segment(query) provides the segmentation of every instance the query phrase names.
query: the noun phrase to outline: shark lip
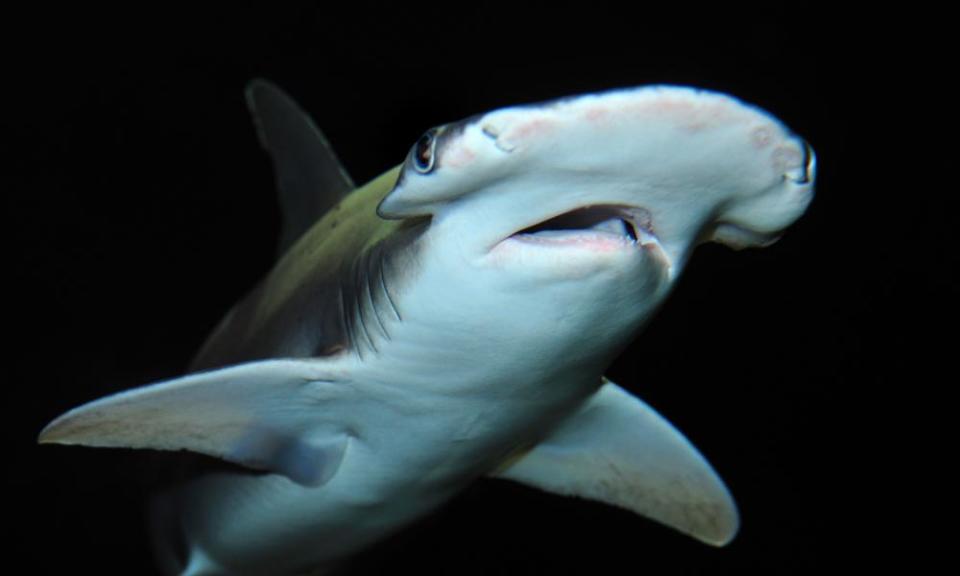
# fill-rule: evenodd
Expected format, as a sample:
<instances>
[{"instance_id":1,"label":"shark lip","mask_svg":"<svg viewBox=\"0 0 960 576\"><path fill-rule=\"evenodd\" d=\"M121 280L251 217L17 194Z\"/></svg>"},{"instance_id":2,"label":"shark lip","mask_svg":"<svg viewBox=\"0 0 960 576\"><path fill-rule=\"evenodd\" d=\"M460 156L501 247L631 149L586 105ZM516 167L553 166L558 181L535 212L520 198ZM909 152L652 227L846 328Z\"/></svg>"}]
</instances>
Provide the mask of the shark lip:
<instances>
[{"instance_id":1,"label":"shark lip","mask_svg":"<svg viewBox=\"0 0 960 576\"><path fill-rule=\"evenodd\" d=\"M515 232L508 239L547 245L568 245L572 243L587 241L618 242L626 246L646 244L656 240L652 230L650 213L642 208L619 205L599 204L580 207L557 215Z\"/></svg>"}]
</instances>

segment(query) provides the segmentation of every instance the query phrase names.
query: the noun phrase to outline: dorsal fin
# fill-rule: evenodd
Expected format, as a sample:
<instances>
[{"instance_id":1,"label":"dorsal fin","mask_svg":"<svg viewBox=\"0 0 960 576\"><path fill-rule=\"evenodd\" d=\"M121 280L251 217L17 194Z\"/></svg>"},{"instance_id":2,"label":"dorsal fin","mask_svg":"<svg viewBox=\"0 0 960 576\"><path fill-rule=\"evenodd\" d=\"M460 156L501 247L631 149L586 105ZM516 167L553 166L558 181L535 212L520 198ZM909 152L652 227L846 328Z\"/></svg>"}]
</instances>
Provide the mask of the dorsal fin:
<instances>
[{"instance_id":1,"label":"dorsal fin","mask_svg":"<svg viewBox=\"0 0 960 576\"><path fill-rule=\"evenodd\" d=\"M274 168L283 223L277 255L282 255L311 225L355 187L351 178L344 169L324 136L311 119L289 96L273 83L263 79L254 79L247 85L246 98L261 144L271 157Z\"/></svg>"}]
</instances>

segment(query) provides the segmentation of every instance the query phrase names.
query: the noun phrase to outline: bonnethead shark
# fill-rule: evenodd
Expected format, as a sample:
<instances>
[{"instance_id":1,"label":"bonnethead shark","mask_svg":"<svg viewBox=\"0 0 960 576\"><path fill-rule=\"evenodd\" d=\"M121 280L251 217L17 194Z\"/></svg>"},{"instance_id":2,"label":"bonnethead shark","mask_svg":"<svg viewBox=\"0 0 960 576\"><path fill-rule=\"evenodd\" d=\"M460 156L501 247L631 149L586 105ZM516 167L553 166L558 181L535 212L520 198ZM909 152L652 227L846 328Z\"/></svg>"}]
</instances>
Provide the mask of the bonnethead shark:
<instances>
[{"instance_id":1,"label":"bonnethead shark","mask_svg":"<svg viewBox=\"0 0 960 576\"><path fill-rule=\"evenodd\" d=\"M769 245L805 211L813 196L815 158L812 149L770 114L727 95L685 87L657 86L618 90L496 110L431 129L416 142L403 163L357 189L312 121L283 91L259 79L246 90L261 142L273 159L285 221L280 258L264 280L226 315L197 355L188 375L95 400L59 416L42 431L39 442L195 452L233 463L191 476L159 496L154 514L159 558L169 574L309 574L338 566L350 556L437 508L477 479L492 476L628 509L712 545L724 546L738 531L738 512L729 491L703 456L655 410L602 375L663 302L697 244L714 241L738 248Z\"/></svg>"}]
</instances>

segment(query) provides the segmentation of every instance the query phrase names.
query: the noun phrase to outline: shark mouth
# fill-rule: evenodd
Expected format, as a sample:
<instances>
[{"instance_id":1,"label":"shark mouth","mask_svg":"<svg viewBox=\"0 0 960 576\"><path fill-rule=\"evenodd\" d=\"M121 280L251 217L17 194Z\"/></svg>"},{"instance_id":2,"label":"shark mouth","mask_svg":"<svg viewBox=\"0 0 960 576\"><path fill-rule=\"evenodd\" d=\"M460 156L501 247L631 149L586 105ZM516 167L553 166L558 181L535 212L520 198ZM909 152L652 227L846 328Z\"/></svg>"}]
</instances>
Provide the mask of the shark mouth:
<instances>
[{"instance_id":1,"label":"shark mouth","mask_svg":"<svg viewBox=\"0 0 960 576\"><path fill-rule=\"evenodd\" d=\"M593 205L575 209L521 230L512 235L510 239L547 244L567 244L571 242L596 241L617 241L628 245L645 244L656 240L652 230L650 213L646 209L615 205Z\"/></svg>"}]
</instances>

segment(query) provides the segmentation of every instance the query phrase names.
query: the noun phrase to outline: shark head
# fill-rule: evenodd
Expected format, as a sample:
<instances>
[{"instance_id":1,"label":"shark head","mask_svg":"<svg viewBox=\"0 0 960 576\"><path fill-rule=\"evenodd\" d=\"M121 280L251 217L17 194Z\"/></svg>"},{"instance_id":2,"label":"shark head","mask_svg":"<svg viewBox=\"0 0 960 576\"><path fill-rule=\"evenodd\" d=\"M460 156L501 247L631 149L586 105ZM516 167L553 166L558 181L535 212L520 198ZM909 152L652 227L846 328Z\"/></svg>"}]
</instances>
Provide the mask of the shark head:
<instances>
[{"instance_id":1,"label":"shark head","mask_svg":"<svg viewBox=\"0 0 960 576\"><path fill-rule=\"evenodd\" d=\"M580 268L583 259L616 261L619 256L643 250L657 254L675 274L696 244L712 240L738 248L768 245L805 210L812 199L815 161L811 148L770 115L729 96L689 88L657 86L587 95L540 104L502 109L430 130L412 147L394 189L379 205L378 214L389 219L431 214L437 226L456 226L456 242L468 258L491 254L526 267L544 265L561 274L565 268Z\"/></svg>"}]
</instances>

